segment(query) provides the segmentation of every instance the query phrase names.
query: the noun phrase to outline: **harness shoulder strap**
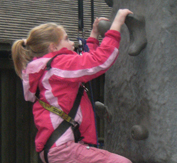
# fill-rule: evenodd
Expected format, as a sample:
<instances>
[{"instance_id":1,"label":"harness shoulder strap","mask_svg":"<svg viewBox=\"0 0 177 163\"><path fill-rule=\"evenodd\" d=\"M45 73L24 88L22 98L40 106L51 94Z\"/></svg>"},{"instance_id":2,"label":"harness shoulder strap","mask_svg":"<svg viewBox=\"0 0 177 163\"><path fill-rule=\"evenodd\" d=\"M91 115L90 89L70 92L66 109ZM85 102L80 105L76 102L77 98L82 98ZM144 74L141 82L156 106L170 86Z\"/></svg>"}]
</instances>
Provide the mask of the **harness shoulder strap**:
<instances>
[{"instance_id":1,"label":"harness shoulder strap","mask_svg":"<svg viewBox=\"0 0 177 163\"><path fill-rule=\"evenodd\" d=\"M51 68L51 64L54 59L59 55L61 54L58 54L56 55L50 59L47 63L46 68L46 70L50 70Z\"/></svg>"}]
</instances>

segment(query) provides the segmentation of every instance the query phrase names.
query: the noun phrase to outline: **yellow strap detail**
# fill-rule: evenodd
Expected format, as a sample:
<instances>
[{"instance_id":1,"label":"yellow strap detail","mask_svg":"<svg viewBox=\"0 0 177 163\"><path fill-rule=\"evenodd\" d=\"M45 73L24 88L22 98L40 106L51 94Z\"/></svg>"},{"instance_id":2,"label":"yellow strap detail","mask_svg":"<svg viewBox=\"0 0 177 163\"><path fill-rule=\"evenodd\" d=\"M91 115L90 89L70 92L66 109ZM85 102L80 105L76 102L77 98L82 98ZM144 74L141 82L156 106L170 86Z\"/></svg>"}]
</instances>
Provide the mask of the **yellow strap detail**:
<instances>
[{"instance_id":1,"label":"yellow strap detail","mask_svg":"<svg viewBox=\"0 0 177 163\"><path fill-rule=\"evenodd\" d=\"M66 113L61 110L59 110L59 109L44 102L37 98L37 99L41 105L43 107L47 110L54 113L58 115L62 118L68 122L71 122L72 120L72 118L66 114Z\"/></svg>"}]
</instances>

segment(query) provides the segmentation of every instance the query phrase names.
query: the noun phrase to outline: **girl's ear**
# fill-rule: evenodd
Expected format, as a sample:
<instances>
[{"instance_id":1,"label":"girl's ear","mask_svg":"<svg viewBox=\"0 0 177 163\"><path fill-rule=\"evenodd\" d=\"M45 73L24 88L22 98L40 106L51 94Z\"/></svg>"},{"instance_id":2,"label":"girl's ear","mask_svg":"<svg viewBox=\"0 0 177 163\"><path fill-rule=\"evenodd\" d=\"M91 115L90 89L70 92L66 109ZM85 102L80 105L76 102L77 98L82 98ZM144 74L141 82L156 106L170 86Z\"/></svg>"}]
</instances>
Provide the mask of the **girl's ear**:
<instances>
[{"instance_id":1,"label":"girl's ear","mask_svg":"<svg viewBox=\"0 0 177 163\"><path fill-rule=\"evenodd\" d=\"M53 52L57 51L56 45L54 43L50 43L49 48L49 52Z\"/></svg>"}]
</instances>

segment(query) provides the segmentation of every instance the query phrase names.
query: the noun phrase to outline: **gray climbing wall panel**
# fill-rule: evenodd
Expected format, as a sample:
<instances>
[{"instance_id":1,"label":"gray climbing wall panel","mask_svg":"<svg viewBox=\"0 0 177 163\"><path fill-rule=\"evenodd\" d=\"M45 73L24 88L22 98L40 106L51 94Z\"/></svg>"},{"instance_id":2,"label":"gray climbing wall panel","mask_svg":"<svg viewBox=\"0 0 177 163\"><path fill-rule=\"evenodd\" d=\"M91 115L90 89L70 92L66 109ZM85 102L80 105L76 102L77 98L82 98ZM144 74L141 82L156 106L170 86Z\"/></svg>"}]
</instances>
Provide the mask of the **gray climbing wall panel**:
<instances>
[{"instance_id":1,"label":"gray climbing wall panel","mask_svg":"<svg viewBox=\"0 0 177 163\"><path fill-rule=\"evenodd\" d=\"M134 39L132 42L129 31L126 25L123 25L121 32L122 37L119 51L120 53L116 62L106 74L105 79L105 103L113 114L113 118L110 123L106 122L105 127L105 148L113 152L123 155L127 157L136 163L177 163L177 1L173 0L114 0L112 6L112 11L110 19L113 19L118 9L123 8L129 8L136 15L144 17L145 24L143 28L146 34L147 43L144 49L143 48L137 56L129 56L129 48L132 43L137 44L143 37L137 29L140 27L134 27L135 24L129 24L129 26L134 32ZM137 132L135 124L137 125L142 129L147 129L148 133L148 137L142 137L142 140L136 140L131 136L136 136Z\"/></svg>"}]
</instances>

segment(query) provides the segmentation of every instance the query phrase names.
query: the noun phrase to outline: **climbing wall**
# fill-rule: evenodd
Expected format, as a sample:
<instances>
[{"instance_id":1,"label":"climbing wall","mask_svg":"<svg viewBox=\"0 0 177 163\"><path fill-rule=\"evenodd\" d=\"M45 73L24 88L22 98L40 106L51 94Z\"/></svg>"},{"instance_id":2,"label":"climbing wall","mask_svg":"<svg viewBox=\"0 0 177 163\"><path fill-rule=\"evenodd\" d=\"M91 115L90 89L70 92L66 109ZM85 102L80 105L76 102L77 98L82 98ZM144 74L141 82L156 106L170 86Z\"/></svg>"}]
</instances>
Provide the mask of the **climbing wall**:
<instances>
[{"instance_id":1,"label":"climbing wall","mask_svg":"<svg viewBox=\"0 0 177 163\"><path fill-rule=\"evenodd\" d=\"M105 148L112 152L120 154L129 158L135 163L177 163L177 1L173 0L133 0L116 0L112 1L104 1L112 7L110 19L113 19L118 9L123 8L128 8L135 14L129 16L126 20L126 25L123 25L121 32L121 42L119 52L119 56L116 62L108 71L105 76L105 103L111 111L113 116L111 122L105 122Z\"/></svg>"}]
</instances>

